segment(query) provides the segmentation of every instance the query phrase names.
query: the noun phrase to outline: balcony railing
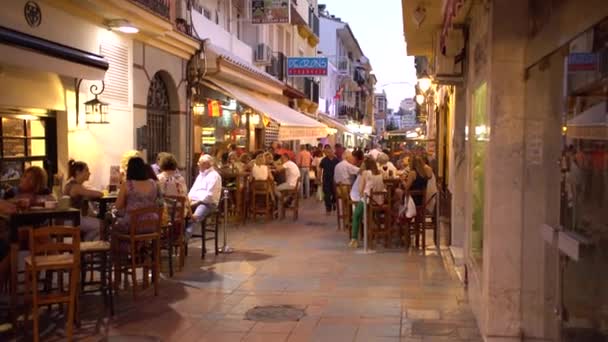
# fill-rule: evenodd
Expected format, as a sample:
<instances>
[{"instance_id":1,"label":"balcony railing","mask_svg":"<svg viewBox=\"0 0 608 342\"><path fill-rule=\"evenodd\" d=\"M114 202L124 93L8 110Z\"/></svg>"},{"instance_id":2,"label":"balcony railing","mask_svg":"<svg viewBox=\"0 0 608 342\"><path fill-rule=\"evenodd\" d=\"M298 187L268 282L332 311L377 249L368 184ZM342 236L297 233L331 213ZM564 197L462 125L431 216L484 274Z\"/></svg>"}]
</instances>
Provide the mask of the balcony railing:
<instances>
[{"instance_id":1,"label":"balcony railing","mask_svg":"<svg viewBox=\"0 0 608 342\"><path fill-rule=\"evenodd\" d=\"M352 65L350 59L346 56L339 56L337 59L337 65L338 73L341 75L351 75L352 73Z\"/></svg>"},{"instance_id":2,"label":"balcony railing","mask_svg":"<svg viewBox=\"0 0 608 342\"><path fill-rule=\"evenodd\" d=\"M170 0L130 0L136 3L162 17L166 19L170 20Z\"/></svg>"}]
</instances>

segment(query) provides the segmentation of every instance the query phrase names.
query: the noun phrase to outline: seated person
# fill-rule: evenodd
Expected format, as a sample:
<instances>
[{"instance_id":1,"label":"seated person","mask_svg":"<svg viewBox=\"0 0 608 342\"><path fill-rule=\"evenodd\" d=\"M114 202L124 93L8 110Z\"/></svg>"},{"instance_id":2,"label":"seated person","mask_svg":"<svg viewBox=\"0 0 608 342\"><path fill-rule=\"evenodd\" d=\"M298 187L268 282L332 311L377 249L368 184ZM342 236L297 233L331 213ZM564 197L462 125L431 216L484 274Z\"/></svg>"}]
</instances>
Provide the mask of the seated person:
<instances>
[{"instance_id":1,"label":"seated person","mask_svg":"<svg viewBox=\"0 0 608 342\"><path fill-rule=\"evenodd\" d=\"M161 207L162 199L158 186L155 181L149 178L148 169L143 159L136 157L132 157L128 162L127 166L126 181L121 184L115 205L115 207L118 211L118 218L115 224L115 229L124 232L128 232L130 221L129 212L144 208ZM139 227L137 233L148 233L153 232L156 227ZM149 219L157 219L155 216Z\"/></svg>"},{"instance_id":2,"label":"seated person","mask_svg":"<svg viewBox=\"0 0 608 342\"><path fill-rule=\"evenodd\" d=\"M10 246L7 240L0 238L0 292L8 287L8 283L10 276L10 260L9 258ZM0 214L8 215L14 213L17 209L15 205L9 202L4 200L0 200Z\"/></svg>"},{"instance_id":3,"label":"seated person","mask_svg":"<svg viewBox=\"0 0 608 342\"><path fill-rule=\"evenodd\" d=\"M68 176L69 178L63 190L64 195L69 196L71 201L71 207L81 210L86 214L86 204L85 200L91 198L100 198L104 195L102 192L90 189L84 185L84 182L89 181L90 173L88 166L85 162L70 160L68 164ZM90 216L85 215L81 216L80 227L84 242L85 241L89 241L98 240L100 236L101 226L102 222L98 219Z\"/></svg>"},{"instance_id":4,"label":"seated person","mask_svg":"<svg viewBox=\"0 0 608 342\"><path fill-rule=\"evenodd\" d=\"M197 223L202 221L212 213L216 211L221 197L222 187L222 179L220 175L215 169L215 159L209 155L202 155L199 159L198 165L200 171L188 195L193 212L192 219L193 223ZM188 238L192 236L193 228L192 224L187 227L186 236Z\"/></svg>"},{"instance_id":5,"label":"seated person","mask_svg":"<svg viewBox=\"0 0 608 342\"><path fill-rule=\"evenodd\" d=\"M387 178L392 174L394 178L397 174L397 169L394 165L389 159L388 155L382 152L380 153L379 153L376 159L378 166L379 169L384 177Z\"/></svg>"},{"instance_id":6,"label":"seated person","mask_svg":"<svg viewBox=\"0 0 608 342\"><path fill-rule=\"evenodd\" d=\"M20 182L18 186L8 190L5 194L5 199L15 199L20 200L22 199L28 201L28 206L35 205L43 205L45 200L53 200L55 199L51 193L50 189L48 187L48 177L46 172L43 168L36 166L32 166L27 168L21 177Z\"/></svg>"},{"instance_id":7,"label":"seated person","mask_svg":"<svg viewBox=\"0 0 608 342\"><path fill-rule=\"evenodd\" d=\"M178 173L177 166L177 162L175 158L172 154L165 153L159 161L159 166L161 171L158 175L158 183L161 191L164 196L182 197L187 198L188 192L186 181L182 175ZM190 212L190 206L185 204L184 213L185 217L189 216Z\"/></svg>"},{"instance_id":8,"label":"seated person","mask_svg":"<svg viewBox=\"0 0 608 342\"><path fill-rule=\"evenodd\" d=\"M298 180L300 173L298 166L291 160L288 153L284 153L281 157L283 164L277 168L280 170L285 170L285 182L278 185L275 189L275 194L279 200L281 198L281 190L291 190L296 189ZM283 204L279 201L279 207Z\"/></svg>"},{"instance_id":9,"label":"seated person","mask_svg":"<svg viewBox=\"0 0 608 342\"><path fill-rule=\"evenodd\" d=\"M334 181L336 185L344 184L346 185L350 185L353 183L353 179L359 172L359 168L355 164L355 160L351 152L347 150L343 154L343 159L336 166L334 172Z\"/></svg>"}]
</instances>

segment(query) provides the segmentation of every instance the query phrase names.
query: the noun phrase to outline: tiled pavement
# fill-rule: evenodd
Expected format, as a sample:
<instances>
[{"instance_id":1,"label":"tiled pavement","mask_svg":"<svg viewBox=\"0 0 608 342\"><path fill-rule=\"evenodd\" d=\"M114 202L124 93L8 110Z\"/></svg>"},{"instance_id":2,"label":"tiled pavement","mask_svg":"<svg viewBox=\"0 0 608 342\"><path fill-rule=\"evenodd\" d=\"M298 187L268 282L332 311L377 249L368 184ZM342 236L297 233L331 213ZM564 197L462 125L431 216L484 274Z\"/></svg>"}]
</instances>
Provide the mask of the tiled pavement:
<instances>
[{"instance_id":1,"label":"tiled pavement","mask_svg":"<svg viewBox=\"0 0 608 342\"><path fill-rule=\"evenodd\" d=\"M384 250L374 254L362 255L347 247L347 238L345 232L336 232L336 216L326 216L319 203L308 200L300 203L303 207L298 221L287 220L254 224L229 230L229 241L235 253L209 257L204 261L200 261L200 241L192 241L185 269L172 279L161 282L160 296L156 297L148 289L133 303L129 292L121 293L116 300L117 310L113 320L98 320L98 297L87 301L82 328L77 331L79 339L86 341L373 341L425 342L430 341L481 341L464 289L445 267L442 258L431 246L426 256L402 250ZM297 322L264 323L245 320L245 312L260 305L291 305L305 310L305 316ZM46 340L62 340L62 332L52 332Z\"/></svg>"}]
</instances>

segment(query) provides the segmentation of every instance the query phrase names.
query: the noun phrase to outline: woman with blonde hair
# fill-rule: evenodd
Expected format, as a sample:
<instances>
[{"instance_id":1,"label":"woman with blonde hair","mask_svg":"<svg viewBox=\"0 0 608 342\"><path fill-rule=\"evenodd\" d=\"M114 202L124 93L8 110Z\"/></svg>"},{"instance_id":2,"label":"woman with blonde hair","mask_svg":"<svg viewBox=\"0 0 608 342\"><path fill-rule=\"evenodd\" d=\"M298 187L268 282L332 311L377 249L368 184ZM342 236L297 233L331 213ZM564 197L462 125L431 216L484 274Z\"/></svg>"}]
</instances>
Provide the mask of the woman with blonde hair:
<instances>
[{"instance_id":1,"label":"woman with blonde hair","mask_svg":"<svg viewBox=\"0 0 608 342\"><path fill-rule=\"evenodd\" d=\"M91 174L88 165L84 162L80 161L70 160L68 164L68 180L63 191L64 195L69 196L71 203L71 207L81 210L86 214L86 199L102 198L103 193L89 188L83 184L89 180ZM80 226L84 241L93 241L99 239L101 230L101 221L95 217L84 215L81 218L81 222Z\"/></svg>"}]
</instances>

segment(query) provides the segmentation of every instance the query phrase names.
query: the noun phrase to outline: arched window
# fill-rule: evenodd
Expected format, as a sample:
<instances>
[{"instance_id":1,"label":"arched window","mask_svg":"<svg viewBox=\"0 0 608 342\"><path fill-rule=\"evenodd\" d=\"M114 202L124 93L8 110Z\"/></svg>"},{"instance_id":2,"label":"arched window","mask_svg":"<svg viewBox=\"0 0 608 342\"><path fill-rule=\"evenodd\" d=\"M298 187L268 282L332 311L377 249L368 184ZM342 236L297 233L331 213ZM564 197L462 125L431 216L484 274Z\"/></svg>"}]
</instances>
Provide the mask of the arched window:
<instances>
[{"instance_id":1,"label":"arched window","mask_svg":"<svg viewBox=\"0 0 608 342\"><path fill-rule=\"evenodd\" d=\"M170 129L170 106L168 89L160 74L156 73L150 84L147 100L147 121L146 126L147 130L146 134L147 142L147 158L150 163L154 163L158 153L170 151L170 139L169 135Z\"/></svg>"}]
</instances>

